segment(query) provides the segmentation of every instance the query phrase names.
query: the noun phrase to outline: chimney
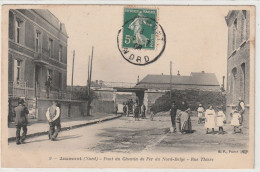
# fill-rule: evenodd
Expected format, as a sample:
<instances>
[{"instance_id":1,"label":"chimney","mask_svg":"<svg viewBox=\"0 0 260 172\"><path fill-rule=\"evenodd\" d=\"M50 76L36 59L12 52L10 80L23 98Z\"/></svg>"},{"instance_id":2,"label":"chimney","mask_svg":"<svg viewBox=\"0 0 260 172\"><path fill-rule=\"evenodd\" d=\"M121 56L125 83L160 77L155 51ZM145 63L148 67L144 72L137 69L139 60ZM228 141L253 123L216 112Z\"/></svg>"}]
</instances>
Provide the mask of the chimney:
<instances>
[{"instance_id":1,"label":"chimney","mask_svg":"<svg viewBox=\"0 0 260 172\"><path fill-rule=\"evenodd\" d=\"M179 69L177 75L180 76L180 74Z\"/></svg>"},{"instance_id":2,"label":"chimney","mask_svg":"<svg viewBox=\"0 0 260 172\"><path fill-rule=\"evenodd\" d=\"M206 71L202 71L200 72L204 74L205 72Z\"/></svg>"}]
</instances>

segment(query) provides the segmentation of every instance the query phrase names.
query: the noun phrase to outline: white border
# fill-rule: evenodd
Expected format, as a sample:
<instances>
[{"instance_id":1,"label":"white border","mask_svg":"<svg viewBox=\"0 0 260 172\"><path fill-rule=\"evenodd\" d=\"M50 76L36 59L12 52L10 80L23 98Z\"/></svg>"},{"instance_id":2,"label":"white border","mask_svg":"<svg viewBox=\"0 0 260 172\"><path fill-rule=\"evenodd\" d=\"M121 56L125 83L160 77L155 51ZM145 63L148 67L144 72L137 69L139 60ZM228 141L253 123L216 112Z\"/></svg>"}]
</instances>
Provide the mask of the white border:
<instances>
[{"instance_id":1,"label":"white border","mask_svg":"<svg viewBox=\"0 0 260 172\"><path fill-rule=\"evenodd\" d=\"M97 1L91 0L74 0L76 1L68 0L62 0L58 1L56 0L52 1L48 0L23 0L19 1L15 0L2 0L0 3L1 7L0 12L1 15L2 9L2 5L7 4L30 4L34 5L39 4L112 4L118 4L123 5L127 4L144 5L254 5L256 8L256 24L255 33L256 37L255 57L255 105L260 105L260 91L259 93L260 85L260 80L259 76L260 72L260 45L259 47L260 33L260 1L240 0L241 1L219 0L220 1L213 0L209 1L203 0L159 0L139 0L141 1L133 0L132 1L128 0L124 1L120 0L95 0ZM251 170L203 170L199 169L195 170L186 169L188 170L174 169L86 169L68 169L70 168L62 169L27 169L10 169L4 168L6 169L1 168L0 170L1 172L10 171L22 172L24 171L29 172L42 171L40 172L51 171L59 172L64 171L73 171L85 172L86 170L91 171L103 172L106 171L117 172L121 171L125 172L136 171L149 172L166 171L183 172L198 171L196 172L205 171L213 171L213 172L217 171L226 172L224 171L231 172L235 171L238 172L242 172L246 171L247 172L260 171L260 148L259 150L260 142L260 134L259 136L260 128L260 115L259 117L260 110L260 106L255 106L255 169ZM1 38L0 41L0 54L2 53L1 50ZM0 31L0 38L2 33ZM0 74L1 72L1 65L0 67ZM1 105L1 98L0 100L0 107ZM0 28L2 28L1 25L0 21ZM1 73L0 75L0 81L1 79ZM1 64L1 57L0 62ZM0 87L1 89L1 82Z\"/></svg>"}]
</instances>

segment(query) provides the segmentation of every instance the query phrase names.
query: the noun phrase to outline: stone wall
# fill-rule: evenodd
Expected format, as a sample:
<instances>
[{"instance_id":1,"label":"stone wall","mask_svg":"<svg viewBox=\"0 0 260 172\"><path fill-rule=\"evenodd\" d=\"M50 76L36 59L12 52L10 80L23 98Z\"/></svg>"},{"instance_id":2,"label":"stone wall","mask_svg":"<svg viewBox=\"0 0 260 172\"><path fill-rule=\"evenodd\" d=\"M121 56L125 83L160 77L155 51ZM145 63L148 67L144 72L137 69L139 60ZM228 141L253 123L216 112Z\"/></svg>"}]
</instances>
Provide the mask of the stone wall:
<instances>
[{"instance_id":1,"label":"stone wall","mask_svg":"<svg viewBox=\"0 0 260 172\"><path fill-rule=\"evenodd\" d=\"M91 109L92 107L91 112L93 113L98 112L102 113L106 113L110 114L114 112L114 101L110 100L112 101L110 101L94 100L91 104Z\"/></svg>"},{"instance_id":2,"label":"stone wall","mask_svg":"<svg viewBox=\"0 0 260 172\"><path fill-rule=\"evenodd\" d=\"M87 115L87 102L85 101L66 100L65 100L57 100L61 105L61 119L68 118L73 118ZM37 102L37 110L38 114L37 118L39 121L46 120L46 116L45 115L48 108L48 107L52 105L52 103L53 99L38 99Z\"/></svg>"}]
</instances>

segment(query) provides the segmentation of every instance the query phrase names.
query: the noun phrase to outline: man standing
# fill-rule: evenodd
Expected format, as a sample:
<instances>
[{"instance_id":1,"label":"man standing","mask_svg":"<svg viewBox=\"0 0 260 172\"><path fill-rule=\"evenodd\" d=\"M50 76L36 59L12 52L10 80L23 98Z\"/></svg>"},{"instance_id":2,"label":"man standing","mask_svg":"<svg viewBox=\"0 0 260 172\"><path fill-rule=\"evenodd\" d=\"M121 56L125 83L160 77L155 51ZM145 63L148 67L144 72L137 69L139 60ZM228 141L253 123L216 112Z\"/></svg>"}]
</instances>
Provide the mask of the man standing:
<instances>
[{"instance_id":1,"label":"man standing","mask_svg":"<svg viewBox=\"0 0 260 172\"><path fill-rule=\"evenodd\" d=\"M243 121L243 117L245 110L245 104L241 97L239 97L238 110L241 116L240 121L240 125L242 125Z\"/></svg>"},{"instance_id":2,"label":"man standing","mask_svg":"<svg viewBox=\"0 0 260 172\"><path fill-rule=\"evenodd\" d=\"M123 110L125 116L129 116L127 114L127 107L126 103L124 103Z\"/></svg>"},{"instance_id":3,"label":"man standing","mask_svg":"<svg viewBox=\"0 0 260 172\"><path fill-rule=\"evenodd\" d=\"M52 79L50 75L49 74L47 81L45 82L46 90L46 97L49 98L49 94L51 89Z\"/></svg>"},{"instance_id":4,"label":"man standing","mask_svg":"<svg viewBox=\"0 0 260 172\"><path fill-rule=\"evenodd\" d=\"M174 132L176 132L176 127L175 118L176 120L177 107L175 103L176 102L172 102L172 103L170 111L171 120L173 131Z\"/></svg>"},{"instance_id":5,"label":"man standing","mask_svg":"<svg viewBox=\"0 0 260 172\"><path fill-rule=\"evenodd\" d=\"M142 118L145 119L146 117L145 113L146 111L146 107L143 103L141 107Z\"/></svg>"},{"instance_id":6,"label":"man standing","mask_svg":"<svg viewBox=\"0 0 260 172\"><path fill-rule=\"evenodd\" d=\"M118 108L118 105L116 104L114 110L117 117Z\"/></svg>"},{"instance_id":7,"label":"man standing","mask_svg":"<svg viewBox=\"0 0 260 172\"><path fill-rule=\"evenodd\" d=\"M61 129L60 118L60 109L57 105L57 103L55 100L52 102L52 106L49 107L46 113L47 120L49 121L49 139L51 139L53 141L57 138L58 134ZM55 131L55 127L57 127L57 128Z\"/></svg>"},{"instance_id":8,"label":"man standing","mask_svg":"<svg viewBox=\"0 0 260 172\"><path fill-rule=\"evenodd\" d=\"M15 110L16 119L15 117L16 133L16 144L18 145L22 143L24 143L25 138L27 133L27 126L28 122L26 116L26 115L30 113L29 112L27 108L24 104L24 100L23 99L19 99L18 101L18 105L15 109L14 112ZM22 138L20 138L20 134L21 128L23 129Z\"/></svg>"},{"instance_id":9,"label":"man standing","mask_svg":"<svg viewBox=\"0 0 260 172\"><path fill-rule=\"evenodd\" d=\"M133 107L134 115L135 121L138 120L139 122L139 106L137 102L136 102Z\"/></svg>"}]
</instances>

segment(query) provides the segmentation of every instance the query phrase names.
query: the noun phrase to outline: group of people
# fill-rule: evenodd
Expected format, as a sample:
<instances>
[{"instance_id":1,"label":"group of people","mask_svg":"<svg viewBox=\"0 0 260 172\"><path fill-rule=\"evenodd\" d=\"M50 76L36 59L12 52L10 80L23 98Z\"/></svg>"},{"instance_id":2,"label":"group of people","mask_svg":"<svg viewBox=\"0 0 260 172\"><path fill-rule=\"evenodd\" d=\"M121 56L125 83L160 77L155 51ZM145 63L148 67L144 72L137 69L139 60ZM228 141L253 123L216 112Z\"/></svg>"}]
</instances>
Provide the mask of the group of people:
<instances>
[{"instance_id":1,"label":"group of people","mask_svg":"<svg viewBox=\"0 0 260 172\"><path fill-rule=\"evenodd\" d=\"M223 113L223 108L222 106L218 106L215 112L212 105L209 105L208 109L204 110L202 104L199 104L199 106L197 110L198 118L198 124L204 123L204 127L206 128L206 134L210 134L210 129L212 130L211 134L215 134L214 130L216 126L219 129L218 134L224 134L224 125L226 122L226 116L224 112ZM183 101L180 105L176 105L176 103L172 101L170 112L172 128L171 126L171 132L175 132L179 131L182 133L188 133L192 132L192 126L191 122L190 115L191 110L185 101ZM245 106L244 101L240 98L239 97L239 102L237 107L230 114L232 118L231 120L231 124L234 128L233 129L233 134L239 133L243 133L242 131L243 115L245 111Z\"/></svg>"},{"instance_id":2,"label":"group of people","mask_svg":"<svg viewBox=\"0 0 260 172\"><path fill-rule=\"evenodd\" d=\"M187 104L186 101L182 101L182 103L181 104L177 106L178 105L174 102L172 102L170 111L171 121L172 125L171 132L175 132L179 131L182 133L188 133L192 132L192 126L190 116L189 114L191 110Z\"/></svg>"},{"instance_id":3,"label":"group of people","mask_svg":"<svg viewBox=\"0 0 260 172\"><path fill-rule=\"evenodd\" d=\"M205 122L206 134L209 134L209 130L212 129L212 132L210 133L214 134L214 128L217 127L219 128L218 134L224 134L224 130L223 127L226 122L226 116L223 111L223 107L219 106L215 111L211 105L210 105L208 109L204 112L204 109L200 103L199 106L197 110L198 114L198 122L199 124L203 122L204 121ZM232 117L230 125L233 126L233 134L234 134L238 133L236 132L243 133L242 130L243 118L245 110L245 106L244 102L240 97L239 99L239 103L231 113L230 116Z\"/></svg>"},{"instance_id":4,"label":"group of people","mask_svg":"<svg viewBox=\"0 0 260 172\"><path fill-rule=\"evenodd\" d=\"M29 114L28 108L26 107L24 99L21 99L21 97L18 101L18 105L14 110L16 118L15 117L16 135L16 144L18 145L24 143L25 137L26 139L28 121L26 116ZM57 137L61 129L60 118L61 114L60 109L60 104L56 101L55 100L51 103L53 104L47 109L46 116L47 119L49 124L49 132L48 136L50 140L54 141ZM22 137L21 136L21 129L23 130Z\"/></svg>"},{"instance_id":5,"label":"group of people","mask_svg":"<svg viewBox=\"0 0 260 172\"><path fill-rule=\"evenodd\" d=\"M135 120L139 120L140 116L143 119L147 118L146 117L146 107L143 103L140 107L139 105L137 101L135 103L128 105L130 104L124 103L123 109L123 113L125 116L129 116L129 115L131 112L132 111L134 115Z\"/></svg>"}]
</instances>

